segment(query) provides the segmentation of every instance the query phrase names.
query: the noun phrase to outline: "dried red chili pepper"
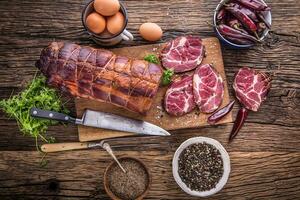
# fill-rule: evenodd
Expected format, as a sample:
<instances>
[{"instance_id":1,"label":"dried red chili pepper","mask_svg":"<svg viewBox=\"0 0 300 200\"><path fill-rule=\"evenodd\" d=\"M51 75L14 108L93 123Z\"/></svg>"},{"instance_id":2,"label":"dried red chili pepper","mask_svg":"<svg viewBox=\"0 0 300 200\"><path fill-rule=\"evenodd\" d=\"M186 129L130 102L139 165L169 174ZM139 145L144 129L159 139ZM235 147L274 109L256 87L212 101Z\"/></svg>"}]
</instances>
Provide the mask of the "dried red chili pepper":
<instances>
[{"instance_id":1,"label":"dried red chili pepper","mask_svg":"<svg viewBox=\"0 0 300 200\"><path fill-rule=\"evenodd\" d=\"M254 42L246 39L236 38L235 38L228 36L224 36L226 39L236 44L246 45L250 45L255 43Z\"/></svg>"},{"instance_id":2,"label":"dried red chili pepper","mask_svg":"<svg viewBox=\"0 0 300 200\"><path fill-rule=\"evenodd\" d=\"M262 14L264 13L258 12L257 13L258 17L264 22L268 29L271 29L271 24L266 20L264 15Z\"/></svg>"},{"instance_id":3,"label":"dried red chili pepper","mask_svg":"<svg viewBox=\"0 0 300 200\"><path fill-rule=\"evenodd\" d=\"M257 0L234 0L242 4L247 7L256 11L266 11L271 10L271 8L263 4L261 1Z\"/></svg>"},{"instance_id":4,"label":"dried red chili pepper","mask_svg":"<svg viewBox=\"0 0 300 200\"><path fill-rule=\"evenodd\" d=\"M234 18L232 18L228 20L228 25L233 28L242 32L246 34L248 34L248 32L244 29L242 28L242 24L236 19Z\"/></svg>"},{"instance_id":5,"label":"dried red chili pepper","mask_svg":"<svg viewBox=\"0 0 300 200\"><path fill-rule=\"evenodd\" d=\"M232 101L224 107L219 110L211 115L208 119L207 122L210 124L214 124L218 122L219 121L231 111L235 102L234 100Z\"/></svg>"},{"instance_id":6,"label":"dried red chili pepper","mask_svg":"<svg viewBox=\"0 0 300 200\"><path fill-rule=\"evenodd\" d=\"M246 15L243 11L236 7L226 7L225 9L235 16L245 27L246 28L250 31L257 35L256 30L257 32L257 27L255 23Z\"/></svg>"},{"instance_id":7,"label":"dried red chili pepper","mask_svg":"<svg viewBox=\"0 0 300 200\"><path fill-rule=\"evenodd\" d=\"M241 27L242 25L237 19L233 18L232 18L228 20L228 25L231 27L236 29Z\"/></svg>"},{"instance_id":8,"label":"dried red chili pepper","mask_svg":"<svg viewBox=\"0 0 300 200\"><path fill-rule=\"evenodd\" d=\"M223 8L221 8L218 13L217 16L217 21L220 21L224 19L226 15L226 10Z\"/></svg>"},{"instance_id":9,"label":"dried red chili pepper","mask_svg":"<svg viewBox=\"0 0 300 200\"><path fill-rule=\"evenodd\" d=\"M265 23L261 22L257 24L259 34L260 33L262 33L267 27Z\"/></svg>"},{"instance_id":10,"label":"dried red chili pepper","mask_svg":"<svg viewBox=\"0 0 300 200\"><path fill-rule=\"evenodd\" d=\"M256 15L256 13L249 9L237 3L228 3L230 4L225 4L226 7L234 7L238 9L245 14L255 22L258 22L259 21Z\"/></svg>"},{"instance_id":11,"label":"dried red chili pepper","mask_svg":"<svg viewBox=\"0 0 300 200\"><path fill-rule=\"evenodd\" d=\"M247 109L243 107L238 111L238 113L234 124L229 138L229 142L231 142L235 137L236 136L243 125L248 115L248 109Z\"/></svg>"},{"instance_id":12,"label":"dried red chili pepper","mask_svg":"<svg viewBox=\"0 0 300 200\"><path fill-rule=\"evenodd\" d=\"M224 24L220 24L222 25L218 25L217 28L222 35L225 36L231 37L235 38L246 39L256 42L258 42L258 40L254 37L248 34L246 34L240 31L230 27Z\"/></svg>"}]
</instances>

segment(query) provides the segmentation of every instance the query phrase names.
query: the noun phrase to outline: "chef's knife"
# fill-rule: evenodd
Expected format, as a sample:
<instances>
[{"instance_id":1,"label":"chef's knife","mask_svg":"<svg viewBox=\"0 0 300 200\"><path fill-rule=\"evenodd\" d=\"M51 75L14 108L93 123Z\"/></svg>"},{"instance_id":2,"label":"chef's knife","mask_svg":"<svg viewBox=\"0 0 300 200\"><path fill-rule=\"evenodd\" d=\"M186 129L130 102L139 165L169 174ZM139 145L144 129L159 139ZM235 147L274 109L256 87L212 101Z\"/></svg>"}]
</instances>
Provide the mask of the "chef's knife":
<instances>
[{"instance_id":1,"label":"chef's knife","mask_svg":"<svg viewBox=\"0 0 300 200\"><path fill-rule=\"evenodd\" d=\"M153 124L140 120L133 119L113 114L109 113L102 112L90 110L86 109L81 119L71 117L65 114L52 111L44 110L38 108L32 107L29 114L33 117L49 119L72 123L81 125L94 127L120 131L129 132L140 134L149 135L165 136L170 135L167 131Z\"/></svg>"}]
</instances>

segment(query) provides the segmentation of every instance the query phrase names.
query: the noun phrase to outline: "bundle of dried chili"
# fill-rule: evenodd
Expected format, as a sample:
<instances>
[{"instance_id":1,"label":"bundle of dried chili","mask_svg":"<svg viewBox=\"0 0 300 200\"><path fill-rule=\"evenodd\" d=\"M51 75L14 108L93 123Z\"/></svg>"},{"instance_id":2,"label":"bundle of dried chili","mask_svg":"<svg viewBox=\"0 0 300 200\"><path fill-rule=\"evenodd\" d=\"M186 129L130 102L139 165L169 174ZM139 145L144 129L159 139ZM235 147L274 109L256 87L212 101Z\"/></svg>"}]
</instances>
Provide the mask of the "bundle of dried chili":
<instances>
[{"instance_id":1,"label":"bundle of dried chili","mask_svg":"<svg viewBox=\"0 0 300 200\"><path fill-rule=\"evenodd\" d=\"M230 0L223 4L220 10L217 14L217 27L220 33L227 39L232 42L236 44L252 44L260 40L260 36L264 33L266 29L270 29L271 27L270 23L266 20L264 11L270 10L270 8L257 0ZM240 31L233 34L232 30L229 31L226 25L233 29ZM256 38L255 40L252 38Z\"/></svg>"}]
</instances>

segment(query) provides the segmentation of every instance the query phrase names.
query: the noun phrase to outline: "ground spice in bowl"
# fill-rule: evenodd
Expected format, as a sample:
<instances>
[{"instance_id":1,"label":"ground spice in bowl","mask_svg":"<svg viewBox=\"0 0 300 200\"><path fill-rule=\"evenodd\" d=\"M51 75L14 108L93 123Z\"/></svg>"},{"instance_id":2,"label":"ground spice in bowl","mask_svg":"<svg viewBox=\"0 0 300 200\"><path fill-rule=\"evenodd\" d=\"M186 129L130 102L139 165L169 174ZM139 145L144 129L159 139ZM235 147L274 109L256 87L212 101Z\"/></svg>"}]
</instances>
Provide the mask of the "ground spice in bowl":
<instances>
[{"instance_id":1,"label":"ground spice in bowl","mask_svg":"<svg viewBox=\"0 0 300 200\"><path fill-rule=\"evenodd\" d=\"M124 200L128 200L139 199L143 197L148 190L150 183L150 175L145 165L140 161L136 159L127 157L122 157L124 158L119 158L119 160L124 169L125 169L126 173L123 172L119 166L115 162L110 165L107 169L105 173L104 181L106 192L115 200L114 196L120 199Z\"/></svg>"},{"instance_id":2,"label":"ground spice in bowl","mask_svg":"<svg viewBox=\"0 0 300 200\"><path fill-rule=\"evenodd\" d=\"M221 178L223 174L223 162L220 151L214 146L205 142L202 143L195 143L190 145L182 151L179 157L178 164L178 173L181 179L191 190L195 190L200 192L204 191L208 191L216 187Z\"/></svg>"}]
</instances>

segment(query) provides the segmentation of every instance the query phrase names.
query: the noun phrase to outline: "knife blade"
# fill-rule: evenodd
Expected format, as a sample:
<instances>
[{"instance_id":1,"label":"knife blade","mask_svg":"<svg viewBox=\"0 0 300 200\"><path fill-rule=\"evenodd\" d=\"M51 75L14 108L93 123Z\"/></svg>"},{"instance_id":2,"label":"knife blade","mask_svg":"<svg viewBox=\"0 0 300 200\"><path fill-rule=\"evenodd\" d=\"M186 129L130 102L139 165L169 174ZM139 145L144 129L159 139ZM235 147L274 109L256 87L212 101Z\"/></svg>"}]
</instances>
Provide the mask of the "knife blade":
<instances>
[{"instance_id":1,"label":"knife blade","mask_svg":"<svg viewBox=\"0 0 300 200\"><path fill-rule=\"evenodd\" d=\"M31 116L41 118L51 119L66 122L78 124L88 126L99 128L129 132L144 135L168 136L170 133L160 127L145 121L133 119L113 114L104 112L88 110L89 109L85 110L85 111L81 119L71 117L62 113L51 111L44 110L37 108L31 108L30 112Z\"/></svg>"},{"instance_id":2,"label":"knife blade","mask_svg":"<svg viewBox=\"0 0 300 200\"><path fill-rule=\"evenodd\" d=\"M130 132L139 134L154 135L170 135L167 131L153 124L140 120L133 119L113 114L109 113L94 111L90 110L86 110L84 115L82 124L88 126L108 129L113 130L117 130L126 132Z\"/></svg>"}]
</instances>

